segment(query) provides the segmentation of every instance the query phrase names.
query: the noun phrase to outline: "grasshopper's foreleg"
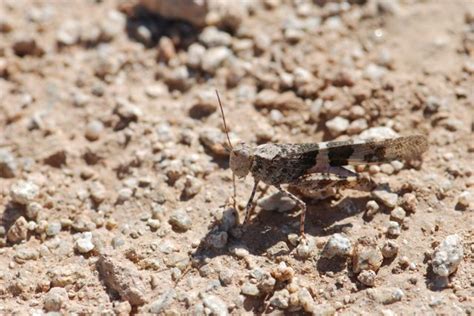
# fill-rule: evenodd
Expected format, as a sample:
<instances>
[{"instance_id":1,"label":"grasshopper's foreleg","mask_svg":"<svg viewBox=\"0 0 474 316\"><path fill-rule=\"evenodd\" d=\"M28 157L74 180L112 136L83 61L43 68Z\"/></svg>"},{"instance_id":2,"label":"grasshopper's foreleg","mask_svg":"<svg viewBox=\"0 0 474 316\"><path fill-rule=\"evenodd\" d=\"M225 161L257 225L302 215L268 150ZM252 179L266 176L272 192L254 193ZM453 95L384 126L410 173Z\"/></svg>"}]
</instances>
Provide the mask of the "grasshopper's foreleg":
<instances>
[{"instance_id":1,"label":"grasshopper's foreleg","mask_svg":"<svg viewBox=\"0 0 474 316\"><path fill-rule=\"evenodd\" d=\"M294 201L297 203L301 210L300 221L300 234L302 238L305 238L304 228L305 224L306 207L306 203L299 198L298 197L287 190L283 188L279 185L274 186L280 191L287 195L289 197Z\"/></svg>"},{"instance_id":2,"label":"grasshopper's foreleg","mask_svg":"<svg viewBox=\"0 0 474 316\"><path fill-rule=\"evenodd\" d=\"M244 220L244 224L245 224L249 221L253 208L253 200L258 186L259 182L258 180L255 180L253 188L250 196L246 206L246 211Z\"/></svg>"}]
</instances>

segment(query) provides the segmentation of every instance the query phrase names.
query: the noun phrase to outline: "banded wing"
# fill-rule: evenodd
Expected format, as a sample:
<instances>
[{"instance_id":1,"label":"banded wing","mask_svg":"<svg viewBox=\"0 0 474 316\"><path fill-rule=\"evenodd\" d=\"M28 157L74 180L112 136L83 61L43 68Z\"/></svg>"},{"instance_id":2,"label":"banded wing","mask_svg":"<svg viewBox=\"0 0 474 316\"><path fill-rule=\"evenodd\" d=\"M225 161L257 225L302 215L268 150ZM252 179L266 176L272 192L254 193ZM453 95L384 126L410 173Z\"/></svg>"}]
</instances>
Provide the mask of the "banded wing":
<instances>
[{"instance_id":1,"label":"banded wing","mask_svg":"<svg viewBox=\"0 0 474 316\"><path fill-rule=\"evenodd\" d=\"M323 165L338 166L364 164L383 163L390 162L394 160L410 160L418 157L428 149L428 142L425 136L419 135L401 137L379 140L360 140L338 141L319 143L319 150L316 161L316 166L325 166Z\"/></svg>"}]
</instances>

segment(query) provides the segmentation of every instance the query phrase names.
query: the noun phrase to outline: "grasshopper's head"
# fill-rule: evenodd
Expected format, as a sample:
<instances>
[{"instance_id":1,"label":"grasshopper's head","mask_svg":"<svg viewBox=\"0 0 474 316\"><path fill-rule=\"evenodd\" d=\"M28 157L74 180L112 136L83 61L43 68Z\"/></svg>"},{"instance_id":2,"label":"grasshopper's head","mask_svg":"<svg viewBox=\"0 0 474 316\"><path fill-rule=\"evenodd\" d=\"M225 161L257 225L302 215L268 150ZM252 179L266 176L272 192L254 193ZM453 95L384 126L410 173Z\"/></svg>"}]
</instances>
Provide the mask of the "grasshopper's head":
<instances>
[{"instance_id":1,"label":"grasshopper's head","mask_svg":"<svg viewBox=\"0 0 474 316\"><path fill-rule=\"evenodd\" d=\"M252 148L244 143L240 143L231 150L230 155L229 163L231 169L236 176L242 178L246 176L250 171L253 160L253 152Z\"/></svg>"}]
</instances>

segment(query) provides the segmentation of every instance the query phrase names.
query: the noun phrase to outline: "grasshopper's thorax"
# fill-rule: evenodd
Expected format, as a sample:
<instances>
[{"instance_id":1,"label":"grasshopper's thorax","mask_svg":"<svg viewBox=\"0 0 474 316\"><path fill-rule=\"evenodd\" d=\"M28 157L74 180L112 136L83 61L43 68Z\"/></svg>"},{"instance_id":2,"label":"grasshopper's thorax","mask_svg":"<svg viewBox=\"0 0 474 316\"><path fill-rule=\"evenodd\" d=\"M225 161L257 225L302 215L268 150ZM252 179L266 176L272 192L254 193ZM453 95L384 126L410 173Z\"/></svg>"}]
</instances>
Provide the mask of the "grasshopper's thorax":
<instances>
[{"instance_id":1,"label":"grasshopper's thorax","mask_svg":"<svg viewBox=\"0 0 474 316\"><path fill-rule=\"evenodd\" d=\"M249 146L244 143L241 143L234 147L230 154L230 159L229 161L230 167L234 174L239 177L245 177L250 171L252 165L253 159L253 149Z\"/></svg>"}]
</instances>

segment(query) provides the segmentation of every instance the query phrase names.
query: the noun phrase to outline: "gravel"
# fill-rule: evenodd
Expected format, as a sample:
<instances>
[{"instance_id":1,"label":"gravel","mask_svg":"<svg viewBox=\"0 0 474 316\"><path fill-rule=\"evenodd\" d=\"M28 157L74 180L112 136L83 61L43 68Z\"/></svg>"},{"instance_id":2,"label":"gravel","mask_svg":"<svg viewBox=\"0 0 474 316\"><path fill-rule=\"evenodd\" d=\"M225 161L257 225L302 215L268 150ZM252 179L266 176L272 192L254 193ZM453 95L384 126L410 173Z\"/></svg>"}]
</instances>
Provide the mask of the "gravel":
<instances>
[{"instance_id":1,"label":"gravel","mask_svg":"<svg viewBox=\"0 0 474 316\"><path fill-rule=\"evenodd\" d=\"M75 243L75 247L78 252L82 254L85 254L93 250L95 247L92 241L92 233L90 232L84 232L77 237Z\"/></svg>"},{"instance_id":2,"label":"gravel","mask_svg":"<svg viewBox=\"0 0 474 316\"><path fill-rule=\"evenodd\" d=\"M0 178L13 178L16 176L17 172L17 163L15 158L10 152L5 149L0 148Z\"/></svg>"},{"instance_id":3,"label":"gravel","mask_svg":"<svg viewBox=\"0 0 474 316\"><path fill-rule=\"evenodd\" d=\"M391 209L397 206L398 196L396 193L394 193L387 191L383 189L378 188L371 192L373 193L372 194L373 198L379 201Z\"/></svg>"},{"instance_id":4,"label":"gravel","mask_svg":"<svg viewBox=\"0 0 474 316\"><path fill-rule=\"evenodd\" d=\"M12 201L21 204L26 205L34 201L37 197L39 193L39 187L32 182L28 181L18 181L11 185L10 190L10 194Z\"/></svg>"},{"instance_id":5,"label":"gravel","mask_svg":"<svg viewBox=\"0 0 474 316\"><path fill-rule=\"evenodd\" d=\"M349 127L350 122L346 119L338 116L326 122L326 126L333 137L335 137L341 134L346 131Z\"/></svg>"},{"instance_id":6,"label":"gravel","mask_svg":"<svg viewBox=\"0 0 474 316\"><path fill-rule=\"evenodd\" d=\"M62 226L60 222L56 221L53 221L48 223L48 226L46 231L46 235L50 237L54 236L60 233Z\"/></svg>"},{"instance_id":7,"label":"gravel","mask_svg":"<svg viewBox=\"0 0 474 316\"><path fill-rule=\"evenodd\" d=\"M399 223L395 221L389 221L387 225L387 235L393 238L394 238L398 237L401 233L401 228Z\"/></svg>"},{"instance_id":8,"label":"gravel","mask_svg":"<svg viewBox=\"0 0 474 316\"><path fill-rule=\"evenodd\" d=\"M258 285L248 282L247 282L243 284L241 288L241 293L248 296L258 296L260 295L260 291L257 286Z\"/></svg>"},{"instance_id":9,"label":"gravel","mask_svg":"<svg viewBox=\"0 0 474 316\"><path fill-rule=\"evenodd\" d=\"M133 264L122 261L119 261L107 255L100 255L97 266L105 286L111 290L116 291L123 300L127 300L132 306L143 305L147 300L145 296L146 290L147 288L141 277L139 272Z\"/></svg>"},{"instance_id":10,"label":"gravel","mask_svg":"<svg viewBox=\"0 0 474 316\"><path fill-rule=\"evenodd\" d=\"M367 292L368 297L373 300L379 303L384 304L391 304L402 300L404 296L405 296L403 291L399 288L391 287L382 287L380 288L368 289Z\"/></svg>"},{"instance_id":11,"label":"gravel","mask_svg":"<svg viewBox=\"0 0 474 316\"><path fill-rule=\"evenodd\" d=\"M391 212L390 216L391 220L395 221L400 224L402 224L406 216L406 214L405 210L401 207L396 206Z\"/></svg>"},{"instance_id":12,"label":"gravel","mask_svg":"<svg viewBox=\"0 0 474 316\"><path fill-rule=\"evenodd\" d=\"M321 255L326 258L332 258L336 256L349 256L352 252L352 246L351 242L348 238L341 234L338 233L331 236L325 245Z\"/></svg>"},{"instance_id":13,"label":"gravel","mask_svg":"<svg viewBox=\"0 0 474 316\"><path fill-rule=\"evenodd\" d=\"M358 239L358 240L354 248L352 259L352 269L354 273L358 273L364 270L371 270L377 272L382 265L383 257L381 252L377 246L376 242L373 238L367 237L362 237Z\"/></svg>"},{"instance_id":14,"label":"gravel","mask_svg":"<svg viewBox=\"0 0 474 316\"><path fill-rule=\"evenodd\" d=\"M28 224L26 220L23 216L20 216L9 229L7 233L7 238L9 242L14 243L18 243L22 241L27 239L28 233Z\"/></svg>"},{"instance_id":15,"label":"gravel","mask_svg":"<svg viewBox=\"0 0 474 316\"><path fill-rule=\"evenodd\" d=\"M59 312L61 309L63 307L68 303L69 299L66 289L59 287L52 287L45 296L43 306L44 304L44 309L48 312Z\"/></svg>"},{"instance_id":16,"label":"gravel","mask_svg":"<svg viewBox=\"0 0 474 316\"><path fill-rule=\"evenodd\" d=\"M270 299L269 302L271 306L282 309L287 309L289 306L290 292L286 289L281 289L283 290L275 291L273 295Z\"/></svg>"},{"instance_id":17,"label":"gravel","mask_svg":"<svg viewBox=\"0 0 474 316\"><path fill-rule=\"evenodd\" d=\"M385 241L381 249L381 252L384 258L389 259L394 257L397 255L399 248L398 244L394 241L390 240L386 240L388 241Z\"/></svg>"},{"instance_id":18,"label":"gravel","mask_svg":"<svg viewBox=\"0 0 474 316\"><path fill-rule=\"evenodd\" d=\"M191 228L192 227L192 223L191 219L185 210L179 209L174 212L170 217L169 222L173 227L174 228L179 231L184 232Z\"/></svg>"},{"instance_id":19,"label":"gravel","mask_svg":"<svg viewBox=\"0 0 474 316\"><path fill-rule=\"evenodd\" d=\"M452 274L457 270L459 265L463 258L464 254L462 239L459 235L455 234L446 237L441 244L437 247L433 253L432 258L432 263L431 263L434 273L440 276L446 277Z\"/></svg>"},{"instance_id":20,"label":"gravel","mask_svg":"<svg viewBox=\"0 0 474 316\"><path fill-rule=\"evenodd\" d=\"M364 285L369 287L373 287L375 284L376 277L376 273L374 271L370 270L364 270L360 272L360 273L357 277L358 281L362 283Z\"/></svg>"},{"instance_id":21,"label":"gravel","mask_svg":"<svg viewBox=\"0 0 474 316\"><path fill-rule=\"evenodd\" d=\"M380 207L377 202L373 200L369 200L366 205L366 212L365 214L369 219L374 217L377 212L379 211Z\"/></svg>"},{"instance_id":22,"label":"gravel","mask_svg":"<svg viewBox=\"0 0 474 316\"><path fill-rule=\"evenodd\" d=\"M228 308L226 304L222 299L215 295L204 295L202 299L205 307L209 309L212 315L221 316L229 315L228 314Z\"/></svg>"},{"instance_id":23,"label":"gravel","mask_svg":"<svg viewBox=\"0 0 474 316\"><path fill-rule=\"evenodd\" d=\"M162 294L161 294L159 298L149 304L148 311L153 314L158 314L162 312L164 312L165 308L169 305L175 297L176 293L174 289L169 289Z\"/></svg>"},{"instance_id":24,"label":"gravel","mask_svg":"<svg viewBox=\"0 0 474 316\"><path fill-rule=\"evenodd\" d=\"M93 141L98 140L103 132L104 128L104 126L102 122L98 120L93 120L87 124L85 131L85 136L88 140Z\"/></svg>"}]
</instances>

